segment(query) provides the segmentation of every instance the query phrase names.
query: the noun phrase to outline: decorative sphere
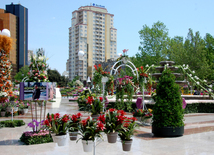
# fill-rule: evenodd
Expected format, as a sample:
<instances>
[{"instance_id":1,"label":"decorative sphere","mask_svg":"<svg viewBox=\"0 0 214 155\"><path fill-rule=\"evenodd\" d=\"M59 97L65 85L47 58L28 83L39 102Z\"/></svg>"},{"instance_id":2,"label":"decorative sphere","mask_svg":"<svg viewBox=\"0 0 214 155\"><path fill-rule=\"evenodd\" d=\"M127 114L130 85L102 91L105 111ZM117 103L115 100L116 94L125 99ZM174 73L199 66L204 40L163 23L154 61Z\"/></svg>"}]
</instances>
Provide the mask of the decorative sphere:
<instances>
[{"instance_id":1,"label":"decorative sphere","mask_svg":"<svg viewBox=\"0 0 214 155\"><path fill-rule=\"evenodd\" d=\"M79 57L83 57L84 56L84 52L83 51L79 51L78 54Z\"/></svg>"},{"instance_id":2,"label":"decorative sphere","mask_svg":"<svg viewBox=\"0 0 214 155\"><path fill-rule=\"evenodd\" d=\"M4 35L10 37L10 31L7 29L3 29L1 35Z\"/></svg>"}]
</instances>

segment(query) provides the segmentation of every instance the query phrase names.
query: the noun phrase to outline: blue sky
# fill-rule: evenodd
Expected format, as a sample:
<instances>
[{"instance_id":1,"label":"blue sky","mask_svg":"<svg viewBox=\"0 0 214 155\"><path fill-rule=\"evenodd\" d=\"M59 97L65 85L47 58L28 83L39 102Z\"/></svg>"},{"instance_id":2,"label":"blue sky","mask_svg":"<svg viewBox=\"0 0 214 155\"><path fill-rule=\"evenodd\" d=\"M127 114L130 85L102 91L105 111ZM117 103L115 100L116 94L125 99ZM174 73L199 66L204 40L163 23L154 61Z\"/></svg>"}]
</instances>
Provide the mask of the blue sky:
<instances>
[{"instance_id":1,"label":"blue sky","mask_svg":"<svg viewBox=\"0 0 214 155\"><path fill-rule=\"evenodd\" d=\"M160 21L164 23L168 29L170 37L179 36L186 38L189 28L191 28L194 32L199 31L202 38L204 38L205 34L210 33L213 37L214 33L214 8L213 10L214 0L139 0L130 1L126 0L95 0L91 1L87 0L15 0L12 1L8 0L0 0L0 8L5 10L5 5L13 3L15 4L19 3L28 9L29 22L28 33L28 49L35 51L39 48L45 49L46 55L49 58L48 63L51 69L56 69L61 73L66 70L66 62L68 58L68 29L71 25L72 12L81 6L90 5L92 2L106 7L109 13L114 14L114 26L117 30L117 53L122 53L122 49L129 49L128 54L132 56L139 52L138 49L140 42L138 31L142 29L142 26L146 24L150 27L156 22Z\"/></svg>"}]
</instances>

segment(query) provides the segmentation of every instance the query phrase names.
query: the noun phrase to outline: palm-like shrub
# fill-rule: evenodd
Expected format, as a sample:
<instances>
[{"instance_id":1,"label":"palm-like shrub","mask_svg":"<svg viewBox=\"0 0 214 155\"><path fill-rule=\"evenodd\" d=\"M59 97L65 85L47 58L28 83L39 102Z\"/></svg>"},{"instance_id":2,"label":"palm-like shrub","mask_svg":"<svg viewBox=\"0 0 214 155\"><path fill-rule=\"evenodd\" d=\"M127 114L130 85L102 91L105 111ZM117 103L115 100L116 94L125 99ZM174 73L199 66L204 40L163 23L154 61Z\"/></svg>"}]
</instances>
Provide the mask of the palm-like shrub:
<instances>
[{"instance_id":1,"label":"palm-like shrub","mask_svg":"<svg viewBox=\"0 0 214 155\"><path fill-rule=\"evenodd\" d=\"M169 69L165 69L162 73L162 75L159 79L159 82L157 86L157 94L155 97L156 104L154 105L153 112L153 121L152 125L159 128L162 127L179 127L184 126L183 118L184 116L182 106L182 100L181 95L179 91L179 87L180 86L175 83L175 77L171 72Z\"/></svg>"}]
</instances>

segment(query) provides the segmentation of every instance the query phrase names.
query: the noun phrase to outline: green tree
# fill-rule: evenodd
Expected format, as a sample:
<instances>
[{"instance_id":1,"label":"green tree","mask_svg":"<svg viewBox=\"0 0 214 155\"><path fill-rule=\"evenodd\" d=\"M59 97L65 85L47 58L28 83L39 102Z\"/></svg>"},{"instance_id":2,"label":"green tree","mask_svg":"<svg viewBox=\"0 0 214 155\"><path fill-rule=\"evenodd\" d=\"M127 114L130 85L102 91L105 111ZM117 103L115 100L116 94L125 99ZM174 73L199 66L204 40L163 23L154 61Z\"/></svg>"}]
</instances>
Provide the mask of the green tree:
<instances>
[{"instance_id":1,"label":"green tree","mask_svg":"<svg viewBox=\"0 0 214 155\"><path fill-rule=\"evenodd\" d=\"M57 82L57 84L60 80L61 75L60 74L57 70L52 70L48 69L47 71L50 83L51 82Z\"/></svg>"},{"instance_id":2,"label":"green tree","mask_svg":"<svg viewBox=\"0 0 214 155\"><path fill-rule=\"evenodd\" d=\"M65 76L61 76L61 74L56 70L52 70L48 69L47 74L48 72L49 81L52 82L57 82L58 86L62 87L66 87L69 81L70 80L66 77Z\"/></svg>"},{"instance_id":3,"label":"green tree","mask_svg":"<svg viewBox=\"0 0 214 155\"><path fill-rule=\"evenodd\" d=\"M207 62L209 66L207 78L209 80L213 80L214 78L214 40L213 36L212 36L208 33L207 33L204 39L206 46L205 45L206 49L206 56Z\"/></svg>"},{"instance_id":4,"label":"green tree","mask_svg":"<svg viewBox=\"0 0 214 155\"><path fill-rule=\"evenodd\" d=\"M29 67L27 66L23 66L15 76L14 79L18 81L19 82L20 82L24 79L22 78L28 77Z\"/></svg>"},{"instance_id":5,"label":"green tree","mask_svg":"<svg viewBox=\"0 0 214 155\"><path fill-rule=\"evenodd\" d=\"M167 55L167 48L169 40L168 34L168 30L164 24L164 23L161 22L159 21L152 25L152 28L150 28L146 25L144 25L142 30L139 31L141 42L140 41L141 46L139 46L139 50L141 51L137 56L136 54L136 58L139 59L140 56L143 60L140 60L146 62L151 65L151 63L155 64L159 64L160 61L169 59L168 58Z\"/></svg>"},{"instance_id":6,"label":"green tree","mask_svg":"<svg viewBox=\"0 0 214 155\"><path fill-rule=\"evenodd\" d=\"M206 59L206 55L205 42L201 37L199 32L197 31L194 36L192 29L189 29L189 32L186 39L184 43L184 49L186 53L184 57L180 58L186 61L185 62L184 64L188 64L191 70L195 70L197 76L202 79L207 78L209 66Z\"/></svg>"}]
</instances>

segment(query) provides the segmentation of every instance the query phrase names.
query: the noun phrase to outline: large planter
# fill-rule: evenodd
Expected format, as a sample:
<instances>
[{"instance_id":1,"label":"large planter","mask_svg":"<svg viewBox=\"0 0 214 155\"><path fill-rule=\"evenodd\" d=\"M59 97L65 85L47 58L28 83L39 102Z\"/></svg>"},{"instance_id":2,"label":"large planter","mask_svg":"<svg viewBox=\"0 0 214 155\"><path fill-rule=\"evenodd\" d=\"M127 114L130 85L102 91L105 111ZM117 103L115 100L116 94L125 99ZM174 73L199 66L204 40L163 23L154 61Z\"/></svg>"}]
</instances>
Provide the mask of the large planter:
<instances>
[{"instance_id":1,"label":"large planter","mask_svg":"<svg viewBox=\"0 0 214 155\"><path fill-rule=\"evenodd\" d=\"M6 112L5 111L1 111L1 116L4 117L5 117Z\"/></svg>"},{"instance_id":2,"label":"large planter","mask_svg":"<svg viewBox=\"0 0 214 155\"><path fill-rule=\"evenodd\" d=\"M182 136L184 133L184 126L180 127L163 127L159 128L155 126L152 126L152 134L153 132L154 136L159 137L175 137Z\"/></svg>"},{"instance_id":3,"label":"large planter","mask_svg":"<svg viewBox=\"0 0 214 155\"><path fill-rule=\"evenodd\" d=\"M84 152L92 152L94 142L91 140L82 140L83 148Z\"/></svg>"},{"instance_id":4,"label":"large planter","mask_svg":"<svg viewBox=\"0 0 214 155\"><path fill-rule=\"evenodd\" d=\"M123 151L130 151L131 150L132 140L132 139L129 141L122 141L122 145Z\"/></svg>"},{"instance_id":5,"label":"large planter","mask_svg":"<svg viewBox=\"0 0 214 155\"><path fill-rule=\"evenodd\" d=\"M107 134L108 143L116 143L118 134L118 132L113 132L115 133L112 132Z\"/></svg>"},{"instance_id":6,"label":"large planter","mask_svg":"<svg viewBox=\"0 0 214 155\"><path fill-rule=\"evenodd\" d=\"M51 134L54 142L58 144L58 146L65 146L66 145L66 141L67 135L59 135Z\"/></svg>"},{"instance_id":7,"label":"large planter","mask_svg":"<svg viewBox=\"0 0 214 155\"><path fill-rule=\"evenodd\" d=\"M78 131L74 132L69 132L69 134L70 140L77 140Z\"/></svg>"}]
</instances>

